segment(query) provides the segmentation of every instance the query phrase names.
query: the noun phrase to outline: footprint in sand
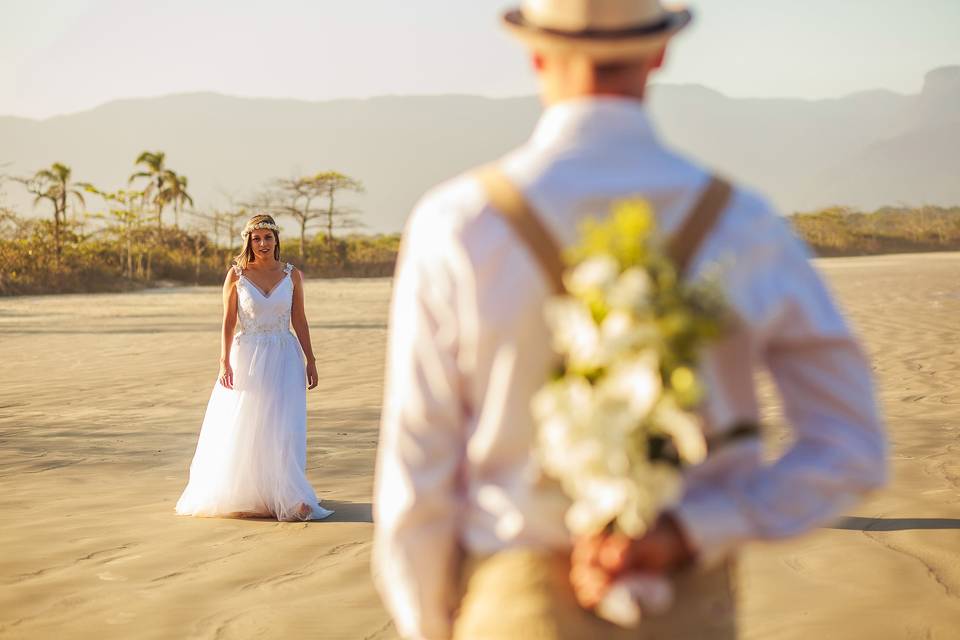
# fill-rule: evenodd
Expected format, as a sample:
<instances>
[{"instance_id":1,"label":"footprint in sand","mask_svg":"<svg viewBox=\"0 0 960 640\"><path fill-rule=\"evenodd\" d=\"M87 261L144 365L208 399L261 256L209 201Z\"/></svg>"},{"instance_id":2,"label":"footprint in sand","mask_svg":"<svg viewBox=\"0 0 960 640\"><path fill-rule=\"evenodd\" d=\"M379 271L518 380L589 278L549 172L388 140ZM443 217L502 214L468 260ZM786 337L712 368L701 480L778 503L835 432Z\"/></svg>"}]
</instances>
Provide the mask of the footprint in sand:
<instances>
[{"instance_id":1,"label":"footprint in sand","mask_svg":"<svg viewBox=\"0 0 960 640\"><path fill-rule=\"evenodd\" d=\"M100 580L113 582L114 581L125 581L128 579L126 577L121 575L110 572L103 572L98 574L98 577Z\"/></svg>"}]
</instances>

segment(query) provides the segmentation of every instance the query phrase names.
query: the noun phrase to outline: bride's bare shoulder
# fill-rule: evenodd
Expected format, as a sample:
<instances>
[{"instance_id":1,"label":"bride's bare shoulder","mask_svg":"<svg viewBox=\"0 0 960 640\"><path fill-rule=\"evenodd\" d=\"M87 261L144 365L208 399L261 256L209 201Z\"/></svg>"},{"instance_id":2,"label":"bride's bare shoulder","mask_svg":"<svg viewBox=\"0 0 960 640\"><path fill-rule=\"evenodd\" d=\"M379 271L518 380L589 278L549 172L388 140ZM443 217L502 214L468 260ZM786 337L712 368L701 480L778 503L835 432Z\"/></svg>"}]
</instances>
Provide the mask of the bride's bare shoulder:
<instances>
[{"instance_id":1,"label":"bride's bare shoulder","mask_svg":"<svg viewBox=\"0 0 960 640\"><path fill-rule=\"evenodd\" d=\"M224 286L231 286L235 284L242 272L237 265L231 265L227 270L224 282Z\"/></svg>"}]
</instances>

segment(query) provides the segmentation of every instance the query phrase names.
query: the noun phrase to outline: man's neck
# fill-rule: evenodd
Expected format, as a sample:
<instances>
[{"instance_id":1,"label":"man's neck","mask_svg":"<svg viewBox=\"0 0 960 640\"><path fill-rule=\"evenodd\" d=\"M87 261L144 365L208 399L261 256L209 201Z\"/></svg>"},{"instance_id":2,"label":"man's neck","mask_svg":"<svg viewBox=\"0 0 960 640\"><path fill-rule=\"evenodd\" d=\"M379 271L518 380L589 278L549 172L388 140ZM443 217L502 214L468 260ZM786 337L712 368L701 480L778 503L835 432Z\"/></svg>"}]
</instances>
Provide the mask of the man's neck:
<instances>
[{"instance_id":1,"label":"man's neck","mask_svg":"<svg viewBox=\"0 0 960 640\"><path fill-rule=\"evenodd\" d=\"M619 91L559 92L547 92L545 91L541 93L541 100L544 105L548 107L557 104L570 101L609 98L628 100L640 103L644 103L645 92L634 93Z\"/></svg>"},{"instance_id":2,"label":"man's neck","mask_svg":"<svg viewBox=\"0 0 960 640\"><path fill-rule=\"evenodd\" d=\"M610 97L638 101L642 102L645 98L647 85L647 74L617 81L605 81L599 78L588 68L581 68L570 67L565 74L551 77L547 75L541 76L541 94L543 102L547 105L573 100Z\"/></svg>"},{"instance_id":3,"label":"man's neck","mask_svg":"<svg viewBox=\"0 0 960 640\"><path fill-rule=\"evenodd\" d=\"M541 53L534 53L532 61L539 78L542 100L547 105L579 99L610 97L640 101L644 100L651 73L662 64L665 52L662 50L654 56L642 59L603 64L582 55L549 55Z\"/></svg>"}]
</instances>

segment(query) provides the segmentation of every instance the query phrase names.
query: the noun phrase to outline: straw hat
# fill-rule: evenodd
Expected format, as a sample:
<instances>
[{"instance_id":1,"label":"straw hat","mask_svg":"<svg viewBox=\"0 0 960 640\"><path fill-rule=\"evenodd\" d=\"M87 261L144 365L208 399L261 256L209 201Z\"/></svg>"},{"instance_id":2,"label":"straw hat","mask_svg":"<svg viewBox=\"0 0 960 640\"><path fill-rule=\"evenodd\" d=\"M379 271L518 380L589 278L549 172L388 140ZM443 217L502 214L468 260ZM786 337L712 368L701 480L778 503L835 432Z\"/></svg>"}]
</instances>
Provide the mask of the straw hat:
<instances>
[{"instance_id":1,"label":"straw hat","mask_svg":"<svg viewBox=\"0 0 960 640\"><path fill-rule=\"evenodd\" d=\"M510 32L536 51L569 51L601 61L612 61L644 56L658 50L676 33L691 21L691 13L685 8L665 9L658 0L523 0L521 8L506 12L503 16L504 24Z\"/></svg>"}]
</instances>

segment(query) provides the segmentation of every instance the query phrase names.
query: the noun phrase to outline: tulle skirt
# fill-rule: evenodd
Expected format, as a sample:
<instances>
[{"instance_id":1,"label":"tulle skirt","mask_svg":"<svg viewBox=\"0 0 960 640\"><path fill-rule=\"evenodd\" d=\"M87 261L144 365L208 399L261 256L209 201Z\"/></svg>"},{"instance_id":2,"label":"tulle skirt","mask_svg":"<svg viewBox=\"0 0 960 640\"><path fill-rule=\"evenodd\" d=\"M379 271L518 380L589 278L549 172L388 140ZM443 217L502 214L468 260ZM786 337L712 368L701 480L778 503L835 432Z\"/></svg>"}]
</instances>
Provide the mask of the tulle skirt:
<instances>
[{"instance_id":1,"label":"tulle skirt","mask_svg":"<svg viewBox=\"0 0 960 640\"><path fill-rule=\"evenodd\" d=\"M230 359L234 374L234 389L230 390L217 383L210 397L190 471L189 483L176 504L176 514L195 516L231 516L242 515L272 517L285 521L319 519L329 516L332 512L322 508L306 476L306 409L305 374L300 347L294 335L288 331L267 334L239 335L235 340Z\"/></svg>"}]
</instances>

